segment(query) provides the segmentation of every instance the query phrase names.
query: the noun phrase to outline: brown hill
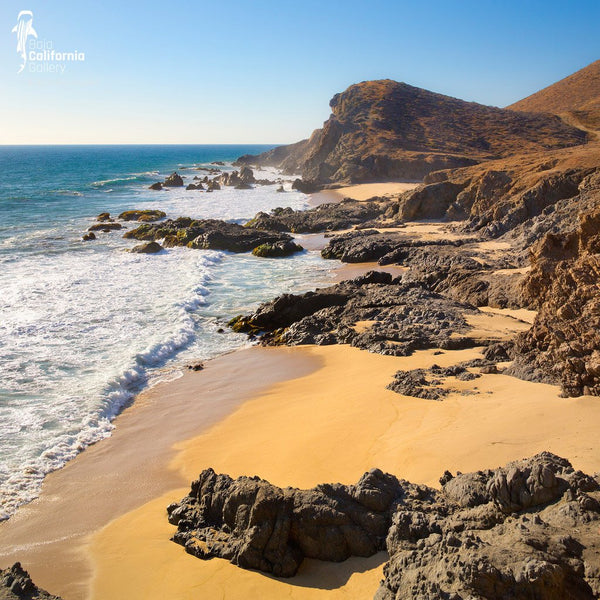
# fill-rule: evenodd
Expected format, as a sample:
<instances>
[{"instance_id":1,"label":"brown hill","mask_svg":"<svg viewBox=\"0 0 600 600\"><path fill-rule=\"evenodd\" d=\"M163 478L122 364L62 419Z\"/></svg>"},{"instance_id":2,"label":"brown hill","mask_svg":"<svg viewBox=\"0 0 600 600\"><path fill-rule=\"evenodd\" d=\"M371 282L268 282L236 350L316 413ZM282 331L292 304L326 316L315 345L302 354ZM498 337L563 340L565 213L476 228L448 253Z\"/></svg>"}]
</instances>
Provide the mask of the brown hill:
<instances>
[{"instance_id":1,"label":"brown hill","mask_svg":"<svg viewBox=\"0 0 600 600\"><path fill-rule=\"evenodd\" d=\"M431 171L471 165L483 161L521 153L560 148L581 144L587 140L587 134L567 124L554 115L524 113L467 102L390 80L366 81L350 86L345 92L335 95L330 103L332 114L321 129L317 129L308 140L275 149L262 155L241 157L240 163L258 163L279 166L289 173L302 173L303 180L321 185L342 182L352 182L391 178L419 180Z\"/></svg>"},{"instance_id":2,"label":"brown hill","mask_svg":"<svg viewBox=\"0 0 600 600\"><path fill-rule=\"evenodd\" d=\"M597 60L579 71L507 107L509 109L517 111L536 112L545 112L560 115L564 120L577 126L592 129L600 129L600 60Z\"/></svg>"}]
</instances>

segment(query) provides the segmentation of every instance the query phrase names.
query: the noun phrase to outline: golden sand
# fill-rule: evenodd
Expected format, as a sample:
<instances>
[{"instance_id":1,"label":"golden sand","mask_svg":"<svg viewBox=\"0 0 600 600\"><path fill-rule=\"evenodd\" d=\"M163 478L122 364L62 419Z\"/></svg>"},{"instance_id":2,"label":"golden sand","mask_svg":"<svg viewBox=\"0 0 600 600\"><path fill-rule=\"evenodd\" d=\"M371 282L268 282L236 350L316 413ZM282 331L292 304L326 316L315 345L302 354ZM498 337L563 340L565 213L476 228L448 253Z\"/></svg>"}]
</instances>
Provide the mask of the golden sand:
<instances>
[{"instance_id":1,"label":"golden sand","mask_svg":"<svg viewBox=\"0 0 600 600\"><path fill-rule=\"evenodd\" d=\"M445 366L479 356L475 349L436 354L428 350L403 358L381 356L345 346L295 348L294 353L321 361L323 367L294 381L277 383L267 392L241 405L236 411L204 433L180 444L170 466L190 482L206 466L233 476L256 474L280 486L311 487L320 482L354 483L366 469L376 466L412 481L434 485L445 469L466 471L497 466L546 449L569 458L576 467L592 473L600 468L596 439L600 406L595 398L563 399L554 386L526 382L501 375L485 375L471 382L451 382L453 388L477 392L472 395L451 394L442 403L405 397L385 389L397 369L423 368L435 363ZM282 582L260 573L243 571L218 558L206 562L186 555L183 549L168 540L174 529L166 521L165 505L187 493L181 487L113 521L93 537L90 549L96 569L92 597L98 599L237 598L370 598L377 588L384 556L348 561L339 565L307 561L298 578Z\"/></svg>"},{"instance_id":2,"label":"golden sand","mask_svg":"<svg viewBox=\"0 0 600 600\"><path fill-rule=\"evenodd\" d=\"M385 182L383 183L372 183L352 185L329 190L324 190L311 195L310 202L313 206L326 203L338 202L346 198L351 198L356 200L363 201L376 197L391 197L399 194L403 192L417 187L420 183L398 182Z\"/></svg>"}]
</instances>

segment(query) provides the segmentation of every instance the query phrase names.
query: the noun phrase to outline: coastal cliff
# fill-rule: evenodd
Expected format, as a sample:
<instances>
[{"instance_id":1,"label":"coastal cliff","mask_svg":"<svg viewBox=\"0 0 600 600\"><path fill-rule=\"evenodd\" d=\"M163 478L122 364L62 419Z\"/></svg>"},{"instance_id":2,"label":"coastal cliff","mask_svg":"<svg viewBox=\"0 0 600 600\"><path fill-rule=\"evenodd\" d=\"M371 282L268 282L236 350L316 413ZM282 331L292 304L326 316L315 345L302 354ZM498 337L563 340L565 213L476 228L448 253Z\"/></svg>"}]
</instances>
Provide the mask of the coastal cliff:
<instances>
[{"instance_id":1,"label":"coastal cliff","mask_svg":"<svg viewBox=\"0 0 600 600\"><path fill-rule=\"evenodd\" d=\"M319 185L391 179L420 180L431 171L472 165L483 161L511 155L579 145L587 141L587 133L566 123L554 115L512 111L461 100L390 80L378 80L359 83L334 96L330 102L332 113L321 129L315 130L308 140L276 148L261 155L240 157L239 164L258 164L276 166L288 173L301 173L304 181L311 185Z\"/></svg>"}]
</instances>

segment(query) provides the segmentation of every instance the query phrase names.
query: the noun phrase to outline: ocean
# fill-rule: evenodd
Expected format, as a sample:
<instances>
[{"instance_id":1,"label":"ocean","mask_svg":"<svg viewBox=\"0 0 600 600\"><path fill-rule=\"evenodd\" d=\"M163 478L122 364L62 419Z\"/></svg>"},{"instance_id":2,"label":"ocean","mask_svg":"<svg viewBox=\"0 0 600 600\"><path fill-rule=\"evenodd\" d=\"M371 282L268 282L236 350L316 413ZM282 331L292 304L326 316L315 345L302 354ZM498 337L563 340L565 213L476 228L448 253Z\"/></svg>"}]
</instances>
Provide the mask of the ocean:
<instances>
[{"instance_id":1,"label":"ocean","mask_svg":"<svg viewBox=\"0 0 600 600\"><path fill-rule=\"evenodd\" d=\"M99 213L108 211L114 216L127 209L162 209L170 217L216 218L242 223L256 214L280 206L306 208L308 196L291 190L291 178L285 178L286 193L276 193L277 186L257 186L251 190L222 189L211 194L180 188L155 192L147 188L176 170L188 181L206 173L196 169L218 161L226 163L221 169L232 170L231 162L241 154L264 152L269 146L202 146L74 146L0 147L0 397L0 519L9 517L18 506L36 497L46 474L60 467L92 443L110 435L114 417L144 388L163 380L178 377L188 362L207 359L248 344L247 337L227 330L226 321L285 291L298 291L331 280L331 265L314 250L284 259L260 259L248 254L181 248L168 249L154 256L126 252L137 242L122 238L122 232L100 233L96 241L84 242L80 239ZM274 169L255 171L256 178L275 179L280 176Z\"/></svg>"}]
</instances>

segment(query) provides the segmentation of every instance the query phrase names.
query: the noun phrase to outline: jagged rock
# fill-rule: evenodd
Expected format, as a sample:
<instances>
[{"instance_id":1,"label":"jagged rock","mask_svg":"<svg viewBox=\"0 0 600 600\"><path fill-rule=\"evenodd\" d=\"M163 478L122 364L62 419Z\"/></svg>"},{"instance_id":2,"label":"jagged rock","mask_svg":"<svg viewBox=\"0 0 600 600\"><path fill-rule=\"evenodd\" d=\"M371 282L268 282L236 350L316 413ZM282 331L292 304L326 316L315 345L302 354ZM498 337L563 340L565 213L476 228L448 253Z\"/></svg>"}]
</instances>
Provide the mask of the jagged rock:
<instances>
[{"instance_id":1,"label":"jagged rock","mask_svg":"<svg viewBox=\"0 0 600 600\"><path fill-rule=\"evenodd\" d=\"M303 251L303 247L290 240L286 240L273 243L263 244L253 249L252 254L259 257L268 257L272 258L289 256L295 253Z\"/></svg>"},{"instance_id":2,"label":"jagged rock","mask_svg":"<svg viewBox=\"0 0 600 600\"><path fill-rule=\"evenodd\" d=\"M532 269L526 284L524 294L530 305L539 309L532 328L517 338L515 363L505 372L527 379L545 381L561 385L564 394L571 397L585 394L600 395L600 298L598 294L600 279L600 210L594 213L581 215L579 229L568 234L548 234L532 253ZM595 179L597 187L588 193L600 196L600 172Z\"/></svg>"},{"instance_id":3,"label":"jagged rock","mask_svg":"<svg viewBox=\"0 0 600 600\"><path fill-rule=\"evenodd\" d=\"M248 229L236 224L212 219L196 220L186 217L181 217L175 220L170 219L156 224L145 224L125 234L124 238L146 241L156 241L164 238L164 247L185 246L196 249L205 249L226 250L234 252L248 252L262 244L287 241L292 238L288 235L283 233L263 231Z\"/></svg>"},{"instance_id":4,"label":"jagged rock","mask_svg":"<svg viewBox=\"0 0 600 600\"><path fill-rule=\"evenodd\" d=\"M294 233L310 233L346 229L382 215L389 206L389 202L381 201L360 202L352 200L345 200L339 203L323 204L308 210L298 210L278 207L269 214L260 212L245 225L250 228L267 229L279 231L288 231Z\"/></svg>"},{"instance_id":5,"label":"jagged rock","mask_svg":"<svg viewBox=\"0 0 600 600\"><path fill-rule=\"evenodd\" d=\"M166 217L166 213L160 210L131 210L120 213L118 218L125 221L152 222L159 220Z\"/></svg>"},{"instance_id":6,"label":"jagged rock","mask_svg":"<svg viewBox=\"0 0 600 600\"><path fill-rule=\"evenodd\" d=\"M600 595L600 545L597 531L600 520L598 481L572 468L569 462L545 451L529 459L510 463L503 468L460 475L444 474L442 491L430 490L417 501L400 500L387 539L387 550L391 558L384 568L384 579L375 596L376 600L438 600L466 598L493 600L500 598L527 600L597 599Z\"/></svg>"},{"instance_id":7,"label":"jagged rock","mask_svg":"<svg viewBox=\"0 0 600 600\"><path fill-rule=\"evenodd\" d=\"M322 484L310 490L282 489L256 477L241 477L235 480L226 475L218 475L211 469L206 469L192 485L190 493L181 502L170 505L167 509L169 521L179 529L172 539L185 547L186 552L203 559L220 556L243 568L260 570L281 577L292 577L296 572L305 557L338 562L353 556L368 557L383 549L386 534L389 529L392 509L404 492L404 486L393 476L374 469L364 474L356 485Z\"/></svg>"},{"instance_id":8,"label":"jagged rock","mask_svg":"<svg viewBox=\"0 0 600 600\"><path fill-rule=\"evenodd\" d=\"M0 570L0 600L61 600L58 596L52 595L34 584L28 572L24 570L18 561L11 567L6 569Z\"/></svg>"},{"instance_id":9,"label":"jagged rock","mask_svg":"<svg viewBox=\"0 0 600 600\"><path fill-rule=\"evenodd\" d=\"M306 181L302 179L295 179L292 185L292 189L306 194L310 194L315 192L319 190L319 185L312 181Z\"/></svg>"},{"instance_id":10,"label":"jagged rock","mask_svg":"<svg viewBox=\"0 0 600 600\"><path fill-rule=\"evenodd\" d=\"M207 192L211 192L215 190L220 190L221 188L220 184L216 181L212 180L207 182Z\"/></svg>"},{"instance_id":11,"label":"jagged rock","mask_svg":"<svg viewBox=\"0 0 600 600\"><path fill-rule=\"evenodd\" d=\"M155 182L149 186L149 189L156 191L159 191L163 189L163 185L162 182Z\"/></svg>"},{"instance_id":12,"label":"jagged rock","mask_svg":"<svg viewBox=\"0 0 600 600\"><path fill-rule=\"evenodd\" d=\"M242 183L247 184L257 183L256 182L253 171L247 166L243 166L240 170L239 174L239 178Z\"/></svg>"},{"instance_id":13,"label":"jagged rock","mask_svg":"<svg viewBox=\"0 0 600 600\"><path fill-rule=\"evenodd\" d=\"M459 365L443 368L437 365L433 365L428 369L415 369L408 371L401 370L396 372L393 380L386 388L403 395L425 399L440 400L449 394L452 390L447 387L442 387L440 378L455 377L460 380L467 381L480 377L480 375L467 371L464 365ZM426 378L429 374L434 375L433 379Z\"/></svg>"},{"instance_id":14,"label":"jagged rock","mask_svg":"<svg viewBox=\"0 0 600 600\"><path fill-rule=\"evenodd\" d=\"M195 183L191 183L186 186L186 191L193 190L204 190L204 186L200 183L194 184Z\"/></svg>"},{"instance_id":15,"label":"jagged rock","mask_svg":"<svg viewBox=\"0 0 600 600\"><path fill-rule=\"evenodd\" d=\"M377 353L400 356L410 355L414 350L432 348L456 349L475 346L475 340L455 334L469 331L464 315L477 312L474 307L449 300L418 285L403 283L401 278L393 279L389 273L372 271L361 277L329 287L300 295L285 294L262 305L252 315L235 317L230 323L230 328L253 335L262 333L261 343L265 345L286 345L347 343ZM354 330L354 324L359 321L377 321L374 325L361 332Z\"/></svg>"},{"instance_id":16,"label":"jagged rock","mask_svg":"<svg viewBox=\"0 0 600 600\"><path fill-rule=\"evenodd\" d=\"M131 248L130 252L134 253L147 254L152 254L160 252L164 248L158 243L153 241L137 245Z\"/></svg>"},{"instance_id":17,"label":"jagged rock","mask_svg":"<svg viewBox=\"0 0 600 600\"><path fill-rule=\"evenodd\" d=\"M182 177L176 172L174 172L166 178L162 185L168 187L182 187L184 184Z\"/></svg>"},{"instance_id":18,"label":"jagged rock","mask_svg":"<svg viewBox=\"0 0 600 600\"><path fill-rule=\"evenodd\" d=\"M89 232L98 231L109 232L107 231L123 229L123 227L120 223L108 222L103 222L91 226L88 229Z\"/></svg>"}]
</instances>

